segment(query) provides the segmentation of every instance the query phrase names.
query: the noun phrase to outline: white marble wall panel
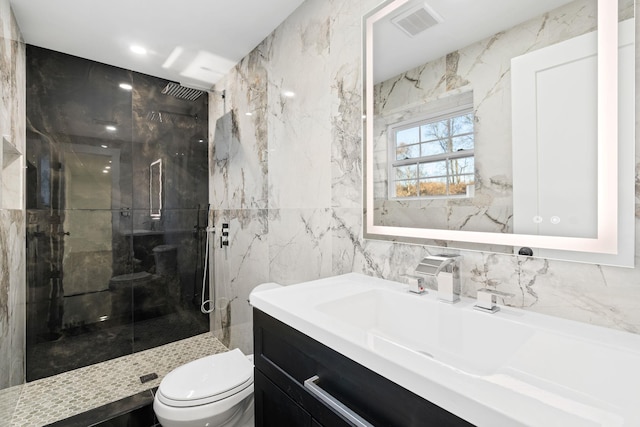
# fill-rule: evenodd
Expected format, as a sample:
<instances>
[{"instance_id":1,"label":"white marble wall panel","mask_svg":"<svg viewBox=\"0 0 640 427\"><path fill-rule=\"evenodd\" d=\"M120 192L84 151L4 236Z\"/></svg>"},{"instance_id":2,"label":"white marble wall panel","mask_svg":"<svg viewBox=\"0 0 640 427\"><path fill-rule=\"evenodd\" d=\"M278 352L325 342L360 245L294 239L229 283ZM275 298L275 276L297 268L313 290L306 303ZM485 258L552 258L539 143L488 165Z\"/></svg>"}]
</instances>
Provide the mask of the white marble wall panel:
<instances>
[{"instance_id":1,"label":"white marble wall panel","mask_svg":"<svg viewBox=\"0 0 640 427\"><path fill-rule=\"evenodd\" d=\"M351 2L335 2L331 10L330 44L331 52L329 62L331 81L331 106L330 115L332 133L331 138L331 207L356 208L361 207L362 169L361 145L362 139L362 90L360 44L362 36L362 27L359 21L351 18L362 13L362 0Z\"/></svg>"},{"instance_id":2,"label":"white marble wall panel","mask_svg":"<svg viewBox=\"0 0 640 427\"><path fill-rule=\"evenodd\" d=\"M233 113L227 108L225 100L218 92L209 93L209 134L208 138L209 142L209 151L208 155L209 159L209 197L210 209L228 209L230 205L228 171L230 160L230 150L232 143L232 130L233 122L232 117ZM226 78L226 80L232 81L233 74L229 74ZM224 87L223 82L219 86Z\"/></svg>"},{"instance_id":3,"label":"white marble wall panel","mask_svg":"<svg viewBox=\"0 0 640 427\"><path fill-rule=\"evenodd\" d=\"M230 343L241 347L250 342L249 308L240 301L256 285L263 281L274 281L289 284L352 271L395 280L412 271L423 256L442 252L459 253L463 256L462 273L463 293L474 298L478 288L487 287L513 293L514 297L500 302L527 310L633 332L640 332L640 270L539 259L477 251L473 245L453 244L470 248L463 250L445 248L453 242L434 242L434 247L364 239L362 224L363 204L362 200L361 77L360 31L363 14L381 2L377 0L311 0L306 2L263 43L260 58L253 56L255 61L262 61L269 84L264 106L269 154L267 158L268 209L242 216L247 219L239 225L225 261L216 253L216 276L227 274L217 285L224 289L233 278L233 291L224 290L239 303L232 309ZM509 174L506 170L495 176L480 176L494 200L507 197L509 189L505 182ZM234 81L243 78L234 70L217 89L235 92L230 99L249 97L248 89ZM474 56L459 58L458 74L464 78L481 67ZM250 121L239 122L239 143L256 128ZM218 175L211 173L212 185L221 185L221 194L237 185L215 183ZM297 92L295 98L281 96L285 88ZM216 195L212 199L221 207L227 202ZM545 44L547 40L535 39L536 25L531 43ZM446 220L459 221L466 219L455 215ZM499 93L487 86L484 93ZM545 28L551 38L557 36L552 30ZM229 164L228 168L242 168L241 164ZM212 107L211 124L217 119ZM235 189L227 195L232 201ZM553 24L564 25L561 19Z\"/></svg>"},{"instance_id":4,"label":"white marble wall panel","mask_svg":"<svg viewBox=\"0 0 640 427\"><path fill-rule=\"evenodd\" d=\"M301 277L305 280L311 280L332 275L331 236L331 209L269 209L269 276L271 281L286 285L299 282Z\"/></svg>"},{"instance_id":5,"label":"white marble wall panel","mask_svg":"<svg viewBox=\"0 0 640 427\"><path fill-rule=\"evenodd\" d=\"M20 384L24 381L25 322L25 289L24 285L25 261L24 243L25 239L24 224L24 215L22 211L14 210L0 210L0 245L3 249L0 254L0 389Z\"/></svg>"},{"instance_id":6,"label":"white marble wall panel","mask_svg":"<svg viewBox=\"0 0 640 427\"><path fill-rule=\"evenodd\" d=\"M214 120L212 124L213 134L211 138L212 148L210 169L214 178L210 191L214 208L231 209L262 209L267 207L267 134L265 110L267 91L266 73L262 65L262 59L269 44L265 42L256 48L236 66L226 80L228 84L218 84L222 89L214 91L210 96Z\"/></svg>"},{"instance_id":7,"label":"white marble wall panel","mask_svg":"<svg viewBox=\"0 0 640 427\"><path fill-rule=\"evenodd\" d=\"M2 81L0 88L0 144L4 144L5 138L13 147L6 152L0 153L1 166L0 173L0 208L11 209L22 209L24 205L23 199L24 191L24 158L25 140L26 135L24 131L26 120L24 112L26 100L25 47L23 40L8 1L1 1L0 6L0 81ZM4 161L11 158L11 162Z\"/></svg>"},{"instance_id":8,"label":"white marble wall panel","mask_svg":"<svg viewBox=\"0 0 640 427\"><path fill-rule=\"evenodd\" d=\"M239 348L246 354L252 353L252 315L248 300L250 292L259 284L269 282L269 250L268 215L266 210L228 210L224 211L216 211L214 223L217 231L209 249L213 252L214 268L213 273L215 288L215 310L211 318L211 328L217 338L230 348ZM220 242L222 224L228 224L228 246L221 247Z\"/></svg>"},{"instance_id":9,"label":"white marble wall panel","mask_svg":"<svg viewBox=\"0 0 640 427\"><path fill-rule=\"evenodd\" d=\"M25 218L23 206L24 190L24 156L20 156L6 167L0 163L0 389L22 384L24 380L25 358L25 335L26 331L25 308L26 295L25 284ZM25 107L26 101L25 46L8 0L0 0L0 82L0 137L5 136L18 153L24 153L25 141ZM4 396L16 396L18 389L14 388ZM0 411L0 420L11 416ZM12 406L2 406L2 411Z\"/></svg>"},{"instance_id":10,"label":"white marble wall panel","mask_svg":"<svg viewBox=\"0 0 640 427\"><path fill-rule=\"evenodd\" d=\"M329 69L330 47L331 10L334 3L321 0L310 0L290 16L271 36L271 55L267 64L269 84L268 94L269 196L269 207L276 209L295 208L300 209L329 207L331 199L331 170L330 166L332 133L330 124L331 88L331 74ZM295 93L293 97L286 97L287 92Z\"/></svg>"}]
</instances>

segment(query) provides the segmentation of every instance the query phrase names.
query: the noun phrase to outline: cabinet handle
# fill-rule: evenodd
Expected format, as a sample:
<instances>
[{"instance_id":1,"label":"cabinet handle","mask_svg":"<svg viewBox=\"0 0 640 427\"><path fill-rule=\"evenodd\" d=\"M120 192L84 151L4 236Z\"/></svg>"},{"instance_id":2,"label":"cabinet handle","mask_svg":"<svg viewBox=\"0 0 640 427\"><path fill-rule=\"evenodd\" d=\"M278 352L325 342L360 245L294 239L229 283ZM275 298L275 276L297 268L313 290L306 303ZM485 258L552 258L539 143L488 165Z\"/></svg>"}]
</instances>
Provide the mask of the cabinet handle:
<instances>
[{"instance_id":1,"label":"cabinet handle","mask_svg":"<svg viewBox=\"0 0 640 427\"><path fill-rule=\"evenodd\" d=\"M340 415L357 427L374 427L373 425L365 420L326 391L316 384L319 379L320 378L316 375L304 381L304 387L312 394L323 402Z\"/></svg>"}]
</instances>

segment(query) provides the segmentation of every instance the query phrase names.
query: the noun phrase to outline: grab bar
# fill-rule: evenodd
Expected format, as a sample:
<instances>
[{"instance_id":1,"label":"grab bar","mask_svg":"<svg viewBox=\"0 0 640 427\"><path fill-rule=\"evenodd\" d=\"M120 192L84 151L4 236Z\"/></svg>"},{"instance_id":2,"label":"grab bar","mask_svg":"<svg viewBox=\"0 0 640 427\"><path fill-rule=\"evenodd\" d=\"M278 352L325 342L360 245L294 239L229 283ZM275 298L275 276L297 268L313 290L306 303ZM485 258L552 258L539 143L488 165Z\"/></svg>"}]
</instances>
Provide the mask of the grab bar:
<instances>
[{"instance_id":1,"label":"grab bar","mask_svg":"<svg viewBox=\"0 0 640 427\"><path fill-rule=\"evenodd\" d=\"M304 381L304 387L311 393L340 415L358 427L374 427L373 425L365 420L326 391L316 384L319 379L320 378L316 375Z\"/></svg>"}]
</instances>

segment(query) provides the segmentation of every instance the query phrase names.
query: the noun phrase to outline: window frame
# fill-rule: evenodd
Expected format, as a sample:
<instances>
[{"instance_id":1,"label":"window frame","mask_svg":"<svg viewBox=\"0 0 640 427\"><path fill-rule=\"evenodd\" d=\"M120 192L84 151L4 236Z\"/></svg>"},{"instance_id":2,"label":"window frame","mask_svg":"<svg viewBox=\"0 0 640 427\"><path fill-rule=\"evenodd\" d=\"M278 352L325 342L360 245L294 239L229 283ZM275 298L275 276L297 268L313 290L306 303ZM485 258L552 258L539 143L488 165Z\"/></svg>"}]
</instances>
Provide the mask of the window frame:
<instances>
[{"instance_id":1,"label":"window frame","mask_svg":"<svg viewBox=\"0 0 640 427\"><path fill-rule=\"evenodd\" d=\"M475 121L473 127L474 149L443 153L400 160L396 160L397 144L396 136L399 131L442 121L455 117L463 116L470 113L475 117L473 103L469 102L448 109L444 109L434 113L420 115L404 121L391 124L387 128L388 139L387 144L388 151L387 174L387 191L389 200L403 201L418 200L449 199L457 199L474 197L468 193L463 195L448 194L442 195L419 195L419 189L420 175L416 176L417 189L418 195L401 197L396 195L396 183L402 180L395 179L395 168L400 166L415 165L419 169L419 165L443 161L447 161L447 174L427 178L444 178L446 182L446 188L448 193L451 174L449 168L449 162L456 159L467 158L473 158L475 163ZM464 176L473 175L475 180L475 166L474 171ZM414 145L420 145L426 141L418 141ZM447 138L452 139L451 134Z\"/></svg>"}]
</instances>

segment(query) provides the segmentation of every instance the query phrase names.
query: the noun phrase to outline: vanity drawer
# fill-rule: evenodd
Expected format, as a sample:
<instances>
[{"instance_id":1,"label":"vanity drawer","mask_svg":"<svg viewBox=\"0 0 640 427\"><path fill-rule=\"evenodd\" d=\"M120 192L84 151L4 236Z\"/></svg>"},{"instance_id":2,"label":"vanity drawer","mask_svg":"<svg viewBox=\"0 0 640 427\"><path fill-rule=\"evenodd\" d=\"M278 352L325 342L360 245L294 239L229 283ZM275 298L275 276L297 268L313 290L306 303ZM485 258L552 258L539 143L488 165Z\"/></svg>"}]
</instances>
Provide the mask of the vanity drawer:
<instances>
[{"instance_id":1,"label":"vanity drawer","mask_svg":"<svg viewBox=\"0 0 640 427\"><path fill-rule=\"evenodd\" d=\"M254 337L255 367L288 396L295 404L300 406L323 426L349 426L356 425L339 415L304 387L305 381L317 375L318 386L356 414L374 426L410 426L433 427L473 426L467 422L405 389L281 322L254 308ZM261 414L257 412L256 426L269 425L260 421Z\"/></svg>"},{"instance_id":2,"label":"vanity drawer","mask_svg":"<svg viewBox=\"0 0 640 427\"><path fill-rule=\"evenodd\" d=\"M255 404L256 417L262 421L255 425L263 427L300 426L311 426L311 415L294 402L278 387L257 370L254 376Z\"/></svg>"}]
</instances>

